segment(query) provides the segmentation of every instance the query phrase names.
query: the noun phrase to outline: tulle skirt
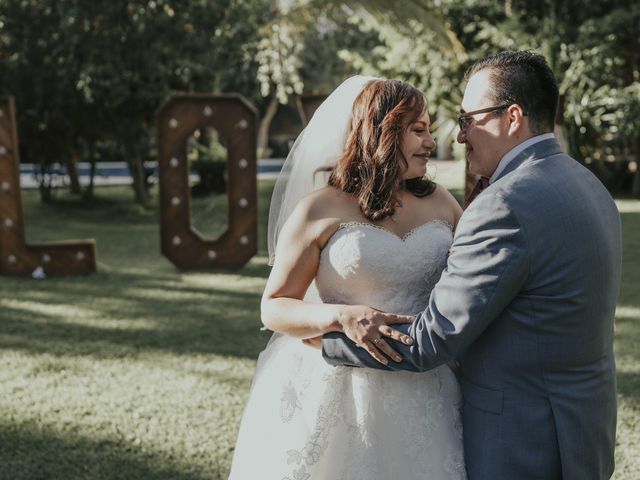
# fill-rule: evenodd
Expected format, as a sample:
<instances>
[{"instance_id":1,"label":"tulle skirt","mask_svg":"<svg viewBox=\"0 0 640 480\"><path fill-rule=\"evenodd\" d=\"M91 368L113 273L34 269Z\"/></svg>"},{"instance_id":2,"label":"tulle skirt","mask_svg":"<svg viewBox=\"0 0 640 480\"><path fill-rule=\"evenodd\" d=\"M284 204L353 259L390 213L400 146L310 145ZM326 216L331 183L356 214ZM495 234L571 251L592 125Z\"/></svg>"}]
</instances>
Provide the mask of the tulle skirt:
<instances>
[{"instance_id":1,"label":"tulle skirt","mask_svg":"<svg viewBox=\"0 0 640 480\"><path fill-rule=\"evenodd\" d=\"M323 360L320 351L304 345L297 339L276 335L261 354L242 421L232 463L230 479L237 480L263 479L268 480L358 480L465 479L461 417L461 394L456 378L448 366L442 366L426 373L392 372L346 367L332 367Z\"/></svg>"}]
</instances>

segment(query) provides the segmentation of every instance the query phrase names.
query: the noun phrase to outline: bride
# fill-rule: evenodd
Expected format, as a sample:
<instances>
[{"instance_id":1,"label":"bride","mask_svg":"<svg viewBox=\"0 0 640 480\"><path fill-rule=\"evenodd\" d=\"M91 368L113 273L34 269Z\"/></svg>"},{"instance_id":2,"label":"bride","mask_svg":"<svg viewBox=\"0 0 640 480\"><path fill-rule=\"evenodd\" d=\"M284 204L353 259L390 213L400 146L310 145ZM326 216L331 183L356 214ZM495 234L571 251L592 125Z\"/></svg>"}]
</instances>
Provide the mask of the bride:
<instances>
[{"instance_id":1,"label":"bride","mask_svg":"<svg viewBox=\"0 0 640 480\"><path fill-rule=\"evenodd\" d=\"M395 479L465 479L460 414L461 396L455 376L447 365L422 374L328 366L317 349L323 333L341 331L381 362L395 361L396 355L388 338L408 343L412 340L381 321L378 311L402 312L393 323L408 323L426 306L430 291L443 270L461 209L449 192L425 178L427 161L435 143L429 131L430 121L423 94L404 82L356 76L345 81L325 100L297 140L274 188L269 221L269 246L272 269L262 299L262 321L267 328L276 332L261 355L238 436L230 479L318 480Z\"/></svg>"}]
</instances>

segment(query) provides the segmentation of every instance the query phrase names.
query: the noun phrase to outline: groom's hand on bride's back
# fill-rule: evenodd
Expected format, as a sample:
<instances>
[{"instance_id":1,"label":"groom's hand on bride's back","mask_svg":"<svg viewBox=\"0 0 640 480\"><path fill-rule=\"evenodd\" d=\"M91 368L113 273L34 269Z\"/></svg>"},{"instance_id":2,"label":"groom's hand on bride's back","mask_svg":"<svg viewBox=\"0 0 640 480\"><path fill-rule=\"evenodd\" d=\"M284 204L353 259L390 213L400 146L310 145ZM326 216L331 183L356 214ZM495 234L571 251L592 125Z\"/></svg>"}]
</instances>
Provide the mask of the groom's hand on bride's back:
<instances>
[{"instance_id":1,"label":"groom's hand on bride's back","mask_svg":"<svg viewBox=\"0 0 640 480\"><path fill-rule=\"evenodd\" d=\"M340 305L336 315L336 330L343 333L360 347L364 349L376 360L384 365L388 365L388 358L400 363L402 358L391 346L387 340L391 339L410 346L413 342L413 338L391 327L390 325L411 324L416 317L384 312L366 306L358 305L352 306Z\"/></svg>"}]
</instances>

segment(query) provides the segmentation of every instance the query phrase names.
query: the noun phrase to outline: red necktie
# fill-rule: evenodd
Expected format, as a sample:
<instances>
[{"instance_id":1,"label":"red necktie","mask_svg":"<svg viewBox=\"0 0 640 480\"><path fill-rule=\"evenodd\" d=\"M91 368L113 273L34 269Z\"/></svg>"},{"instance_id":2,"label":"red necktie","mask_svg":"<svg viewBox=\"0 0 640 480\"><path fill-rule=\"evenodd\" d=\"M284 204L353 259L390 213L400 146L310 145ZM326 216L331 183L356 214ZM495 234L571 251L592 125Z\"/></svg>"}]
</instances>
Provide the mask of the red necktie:
<instances>
[{"instance_id":1,"label":"red necktie","mask_svg":"<svg viewBox=\"0 0 640 480\"><path fill-rule=\"evenodd\" d=\"M481 177L478 181L469 195L466 200L465 206L468 206L489 184L489 179L485 177Z\"/></svg>"}]
</instances>

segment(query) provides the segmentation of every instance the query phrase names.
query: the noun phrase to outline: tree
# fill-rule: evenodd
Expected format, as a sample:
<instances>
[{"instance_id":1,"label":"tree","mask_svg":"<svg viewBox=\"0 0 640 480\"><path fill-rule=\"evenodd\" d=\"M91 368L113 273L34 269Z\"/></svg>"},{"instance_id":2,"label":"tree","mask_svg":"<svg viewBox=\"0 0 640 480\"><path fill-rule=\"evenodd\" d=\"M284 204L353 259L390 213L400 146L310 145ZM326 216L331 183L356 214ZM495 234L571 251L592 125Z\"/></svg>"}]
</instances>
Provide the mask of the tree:
<instances>
[{"instance_id":1,"label":"tree","mask_svg":"<svg viewBox=\"0 0 640 480\"><path fill-rule=\"evenodd\" d=\"M640 196L640 169L638 163L640 118L638 114L640 83L640 5L627 0L602 1L570 0L559 2L552 1L510 0L500 3L483 0L435 0L428 5L433 9L436 4L445 23L464 47L453 56L442 50L434 49L430 31L414 24L415 35L402 38L389 26L380 29L383 43L367 55L363 55L351 60L366 70L389 77L406 79L425 91L431 105L436 105L436 120L443 137L456 132L452 117L460 101L463 73L473 61L502 50L532 49L544 54L558 78L561 92L561 101L556 130L565 137L571 154L594 170L610 188L629 188L623 180L629 177L626 164L636 165L633 194Z\"/></svg>"},{"instance_id":2,"label":"tree","mask_svg":"<svg viewBox=\"0 0 640 480\"><path fill-rule=\"evenodd\" d=\"M371 26L375 24L397 29L400 35L415 35L414 25L420 21L432 34L432 38L440 48L453 50L460 47L453 33L444 24L436 9L419 0L398 0L392 5L381 0L354 1L300 1L282 1L272 10L273 18L262 28L263 36L258 49L258 76L262 93L268 100L268 106L263 117L260 129L259 151L264 152L270 122L277 110L278 102L284 104L293 95L300 95L303 90L328 92L347 75L364 69L353 60L358 56L364 57L368 49L375 47L375 43L379 43L378 32ZM315 68L322 62L322 69Z\"/></svg>"},{"instance_id":3,"label":"tree","mask_svg":"<svg viewBox=\"0 0 640 480\"><path fill-rule=\"evenodd\" d=\"M629 8L616 8L597 18L590 18L580 25L574 43L562 46L560 59L565 71L561 86L564 99L564 114L567 136L576 157L596 171L608 187L614 190L629 190L635 197L640 197L640 173L638 169L640 146L640 5ZM636 165L636 171L632 182L624 182L632 177L627 168L629 162Z\"/></svg>"},{"instance_id":4,"label":"tree","mask_svg":"<svg viewBox=\"0 0 640 480\"><path fill-rule=\"evenodd\" d=\"M240 69L230 72L246 54L246 46L255 41L259 26L269 18L262 13L269 10L267 0L222 0L204 1L169 0L93 2L62 0L53 3L4 0L0 3L0 36L3 67L0 71L0 93L14 95L17 101L19 130L25 147L25 159L46 165L56 162L65 163L71 173L78 158L93 158L97 145L106 145L113 155L121 155L128 163L137 202L145 206L148 201L146 162L149 156L154 132L154 113L173 91L206 91L230 89L241 74L246 76L238 83L247 90L255 87L254 72Z\"/></svg>"}]
</instances>

